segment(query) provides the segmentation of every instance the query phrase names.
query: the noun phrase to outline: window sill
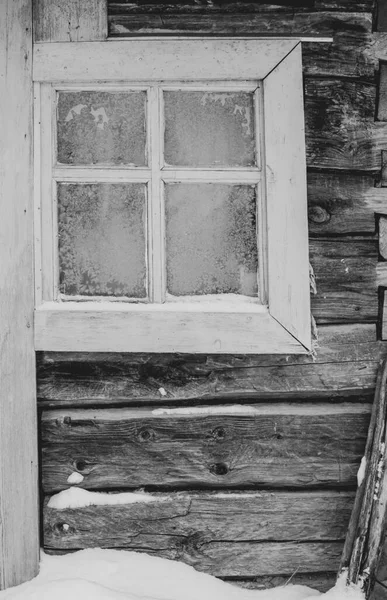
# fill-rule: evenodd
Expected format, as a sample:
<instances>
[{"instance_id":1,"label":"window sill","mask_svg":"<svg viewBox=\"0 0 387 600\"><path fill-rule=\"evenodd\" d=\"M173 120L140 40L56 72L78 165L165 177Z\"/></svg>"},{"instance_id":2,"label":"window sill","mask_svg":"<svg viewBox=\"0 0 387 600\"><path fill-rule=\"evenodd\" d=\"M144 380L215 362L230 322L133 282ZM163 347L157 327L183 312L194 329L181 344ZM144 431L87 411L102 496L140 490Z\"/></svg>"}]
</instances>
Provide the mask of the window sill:
<instances>
[{"instance_id":1,"label":"window sill","mask_svg":"<svg viewBox=\"0 0 387 600\"><path fill-rule=\"evenodd\" d=\"M177 302L155 305L101 302L64 303L48 302L38 307L35 312L35 350L56 351L110 352L158 352L240 354L304 354L309 351L275 319L271 316L267 307L259 304L244 304L239 308L211 303L203 305L197 303Z\"/></svg>"}]
</instances>

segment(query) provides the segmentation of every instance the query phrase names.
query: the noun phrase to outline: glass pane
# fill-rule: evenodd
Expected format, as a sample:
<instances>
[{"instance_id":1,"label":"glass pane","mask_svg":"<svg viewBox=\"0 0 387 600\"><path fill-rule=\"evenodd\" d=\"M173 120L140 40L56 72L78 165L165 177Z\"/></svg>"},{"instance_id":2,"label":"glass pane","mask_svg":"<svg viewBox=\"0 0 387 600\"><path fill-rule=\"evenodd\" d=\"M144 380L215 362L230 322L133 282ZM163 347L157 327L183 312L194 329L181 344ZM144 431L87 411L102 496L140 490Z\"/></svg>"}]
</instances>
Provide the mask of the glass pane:
<instances>
[{"instance_id":1,"label":"glass pane","mask_svg":"<svg viewBox=\"0 0 387 600\"><path fill-rule=\"evenodd\" d=\"M174 296L188 295L234 293L249 296L256 296L258 292L257 283L258 255L257 251L256 194L254 186L203 183L197 184L187 184L180 183L166 185L165 193L166 213L167 291Z\"/></svg>"},{"instance_id":2,"label":"glass pane","mask_svg":"<svg viewBox=\"0 0 387 600\"><path fill-rule=\"evenodd\" d=\"M144 166L146 162L146 135L145 130L146 92L101 92L93 91L71 92L65 91L58 94L57 126L58 162L64 164L85 165L100 164Z\"/></svg>"},{"instance_id":3,"label":"glass pane","mask_svg":"<svg viewBox=\"0 0 387 600\"><path fill-rule=\"evenodd\" d=\"M167 165L199 167L232 166L253 166L255 162L254 117L254 99L252 93L242 92L199 92L169 91L164 93L165 111L165 161Z\"/></svg>"},{"instance_id":4,"label":"glass pane","mask_svg":"<svg viewBox=\"0 0 387 600\"><path fill-rule=\"evenodd\" d=\"M60 292L68 295L103 296L125 296L139 298L146 298L146 257L145 234L146 184L135 183L125 184L74 184L60 183L58 187L58 213Z\"/></svg>"}]
</instances>

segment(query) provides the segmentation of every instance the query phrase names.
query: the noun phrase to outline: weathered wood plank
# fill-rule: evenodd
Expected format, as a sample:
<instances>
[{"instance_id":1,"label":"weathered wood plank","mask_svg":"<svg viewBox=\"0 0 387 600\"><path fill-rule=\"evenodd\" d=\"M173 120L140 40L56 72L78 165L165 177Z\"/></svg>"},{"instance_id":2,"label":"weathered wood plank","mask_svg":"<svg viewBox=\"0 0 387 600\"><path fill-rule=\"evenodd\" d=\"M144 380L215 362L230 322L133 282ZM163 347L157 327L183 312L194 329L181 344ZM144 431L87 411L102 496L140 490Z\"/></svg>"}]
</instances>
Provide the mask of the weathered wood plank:
<instances>
[{"instance_id":1,"label":"weathered wood plank","mask_svg":"<svg viewBox=\"0 0 387 600\"><path fill-rule=\"evenodd\" d=\"M354 29L359 33L372 32L372 22L371 13L342 12L336 11L308 11L297 9L282 9L277 6L255 4L243 5L216 3L201 5L196 3L192 4L149 4L136 6L132 4L122 4L109 11L109 37L125 37L136 34L196 34L263 35L285 34L295 36L300 35L333 36L337 30Z\"/></svg>"},{"instance_id":2,"label":"weathered wood plank","mask_svg":"<svg viewBox=\"0 0 387 600\"><path fill-rule=\"evenodd\" d=\"M309 171L308 178L309 231L313 235L374 234L376 229L375 213L387 213L387 191L375 186L375 178L370 175L360 175L353 173L330 173Z\"/></svg>"},{"instance_id":3,"label":"weathered wood plank","mask_svg":"<svg viewBox=\"0 0 387 600\"><path fill-rule=\"evenodd\" d=\"M381 63L379 70L379 82L378 97L377 116L378 120L383 121L387 121L387 63Z\"/></svg>"},{"instance_id":4,"label":"weathered wood plank","mask_svg":"<svg viewBox=\"0 0 387 600\"><path fill-rule=\"evenodd\" d=\"M358 77L365 81L374 82L378 61L373 34L354 31L349 27L347 32L344 27L333 34L333 42L307 42L303 43L303 72L307 76L352 77Z\"/></svg>"},{"instance_id":5,"label":"weathered wood plank","mask_svg":"<svg viewBox=\"0 0 387 600\"><path fill-rule=\"evenodd\" d=\"M353 11L357 11L372 12L374 8L375 0L333 0L315 0L314 5L315 10L334 10Z\"/></svg>"},{"instance_id":6,"label":"weathered wood plank","mask_svg":"<svg viewBox=\"0 0 387 600\"><path fill-rule=\"evenodd\" d=\"M86 41L97 41L106 39L107 35L107 5L106 0L71 0L34 0L34 42L63 42Z\"/></svg>"},{"instance_id":7,"label":"weathered wood plank","mask_svg":"<svg viewBox=\"0 0 387 600\"><path fill-rule=\"evenodd\" d=\"M57 510L44 506L44 545L46 549L68 550L95 546L136 550L184 561L198 569L215 575L241 577L291 573L299 567L304 572L316 573L335 570L338 565L342 542L353 501L353 494L348 492L339 493L326 491L312 493L298 492L259 493L254 492L213 494L199 493L154 494L154 500L114 506L91 506L84 508Z\"/></svg>"},{"instance_id":8,"label":"weathered wood plank","mask_svg":"<svg viewBox=\"0 0 387 600\"><path fill-rule=\"evenodd\" d=\"M340 239L311 239L309 244L310 260L316 277L317 293L311 297L312 313L318 323L349 322L376 321L378 313L377 284L377 255L378 249L376 240L352 239L338 238Z\"/></svg>"},{"instance_id":9,"label":"weathered wood plank","mask_svg":"<svg viewBox=\"0 0 387 600\"><path fill-rule=\"evenodd\" d=\"M62 374L52 367L48 368L45 378L39 380L38 392L41 402L46 406L78 406L134 404L142 402L173 403L209 400L232 402L250 399L260 399L314 400L320 398L339 399L351 397L356 401L368 400L371 396L375 385L377 361L330 363L317 367L313 364L302 365L243 368L223 371L190 372L190 366L180 359L178 366L166 367L149 366L142 369L130 366L126 369L113 369L121 375L112 375L108 365L93 365L97 375L90 375L90 366L86 363L77 366L78 377L73 375L67 365L62 365ZM164 388L167 394L166 398L160 393L159 388ZM138 377L140 370L143 376ZM148 379L146 372L151 373ZM157 373L156 378L152 374Z\"/></svg>"},{"instance_id":10,"label":"weathered wood plank","mask_svg":"<svg viewBox=\"0 0 387 600\"><path fill-rule=\"evenodd\" d=\"M158 0L137 0L129 2L125 1L107 0L109 15L141 11L143 12L162 11L168 9L180 10L184 12L188 10L226 10L230 12L246 11L244 12L259 11L265 12L274 11L288 11L289 7L295 8L299 11L304 10L308 11L312 8L318 11L332 10L352 12L372 12L374 5L374 0L278 0L274 3L265 2L265 0L249 0L229 1L209 4L207 0L169 0L169 2L161 2Z\"/></svg>"},{"instance_id":11,"label":"weathered wood plank","mask_svg":"<svg viewBox=\"0 0 387 600\"><path fill-rule=\"evenodd\" d=\"M80 473L84 478L80 485L89 489L135 488L148 485L167 487L237 487L250 485L285 487L342 486L355 485L357 472L364 449L369 420L370 406L366 405L291 405L269 405L202 407L182 409L153 409L57 410L43 412L41 426L43 488L47 493L68 487L67 479L74 472Z\"/></svg>"},{"instance_id":12,"label":"weathered wood plank","mask_svg":"<svg viewBox=\"0 0 387 600\"><path fill-rule=\"evenodd\" d=\"M32 92L31 79L32 57L32 25L31 2L27 0L3 0L0 4L0 119L1 125L0 166L0 279L1 283L0 306L0 350L1 354L0 385L1 390L0 419L0 588L17 585L35 576L38 572L39 544L37 469L35 366L33 338L33 255L32 154Z\"/></svg>"},{"instance_id":13,"label":"weathered wood plank","mask_svg":"<svg viewBox=\"0 0 387 600\"><path fill-rule=\"evenodd\" d=\"M374 122L376 99L376 88L374 84L355 81L309 78L305 79L305 105L307 161L309 167L313 167L365 171L379 171L381 167L381 150L385 148L387 135L387 125L382 122Z\"/></svg>"},{"instance_id":14,"label":"weathered wood plank","mask_svg":"<svg viewBox=\"0 0 387 600\"><path fill-rule=\"evenodd\" d=\"M386 32L387 30L387 8L385 0L377 0L377 11L376 9L377 17L377 25L376 27L377 31L382 32Z\"/></svg>"}]
</instances>

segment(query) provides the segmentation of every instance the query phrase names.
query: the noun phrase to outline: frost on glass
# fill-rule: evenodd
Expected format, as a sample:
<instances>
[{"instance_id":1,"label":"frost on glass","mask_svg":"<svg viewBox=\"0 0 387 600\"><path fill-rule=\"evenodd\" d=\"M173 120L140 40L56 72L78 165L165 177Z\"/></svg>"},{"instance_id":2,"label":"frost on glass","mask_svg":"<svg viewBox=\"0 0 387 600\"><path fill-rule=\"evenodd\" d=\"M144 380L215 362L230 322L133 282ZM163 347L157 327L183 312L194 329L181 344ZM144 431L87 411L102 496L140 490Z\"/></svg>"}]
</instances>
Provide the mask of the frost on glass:
<instances>
[{"instance_id":1,"label":"frost on glass","mask_svg":"<svg viewBox=\"0 0 387 600\"><path fill-rule=\"evenodd\" d=\"M100 92L94 91L66 92L58 93L57 120L57 144L58 162L64 164L85 165L100 164L145 166L146 162L146 134L145 129L146 93L141 91L131 92Z\"/></svg>"},{"instance_id":2,"label":"frost on glass","mask_svg":"<svg viewBox=\"0 0 387 600\"><path fill-rule=\"evenodd\" d=\"M146 208L146 194L145 185L140 183L120 184L74 184L60 183L58 187L58 215L60 292L67 295L102 296L124 296L143 299L147 295L146 286L145 212Z\"/></svg>"},{"instance_id":3,"label":"frost on glass","mask_svg":"<svg viewBox=\"0 0 387 600\"><path fill-rule=\"evenodd\" d=\"M196 184L187 184L180 183L166 185L165 193L166 217L167 291L174 296L231 293L256 297L258 293L257 281L258 259L257 246L256 199L255 187L248 185L233 185L204 183Z\"/></svg>"},{"instance_id":4,"label":"frost on glass","mask_svg":"<svg viewBox=\"0 0 387 600\"><path fill-rule=\"evenodd\" d=\"M165 91L164 95L165 111L165 161L167 165L201 167L228 166L241 166L247 167L255 165L254 99L252 93L242 92L205 92Z\"/></svg>"}]
</instances>

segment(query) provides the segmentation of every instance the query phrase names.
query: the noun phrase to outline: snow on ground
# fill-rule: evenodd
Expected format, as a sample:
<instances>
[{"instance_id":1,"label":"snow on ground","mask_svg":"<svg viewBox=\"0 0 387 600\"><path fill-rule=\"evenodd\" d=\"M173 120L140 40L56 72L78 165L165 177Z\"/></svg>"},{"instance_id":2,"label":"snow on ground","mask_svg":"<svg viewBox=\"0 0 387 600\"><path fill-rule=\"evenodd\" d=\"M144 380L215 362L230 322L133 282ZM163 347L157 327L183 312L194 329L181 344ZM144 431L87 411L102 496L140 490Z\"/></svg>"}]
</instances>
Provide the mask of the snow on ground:
<instances>
[{"instance_id":1,"label":"snow on ground","mask_svg":"<svg viewBox=\"0 0 387 600\"><path fill-rule=\"evenodd\" d=\"M364 596L358 587L345 587L345 576L341 577L336 586L326 594L322 594L305 586L288 585L268 590L250 590L239 588L208 575L196 571L191 567L182 563L134 552L114 550L90 549L60 556L52 556L41 553L41 573L28 583L0 592L0 600L307 600L318 597L324 600L364 600Z\"/></svg>"}]
</instances>

